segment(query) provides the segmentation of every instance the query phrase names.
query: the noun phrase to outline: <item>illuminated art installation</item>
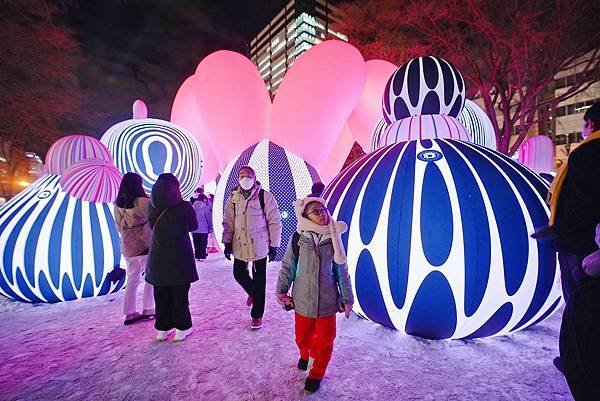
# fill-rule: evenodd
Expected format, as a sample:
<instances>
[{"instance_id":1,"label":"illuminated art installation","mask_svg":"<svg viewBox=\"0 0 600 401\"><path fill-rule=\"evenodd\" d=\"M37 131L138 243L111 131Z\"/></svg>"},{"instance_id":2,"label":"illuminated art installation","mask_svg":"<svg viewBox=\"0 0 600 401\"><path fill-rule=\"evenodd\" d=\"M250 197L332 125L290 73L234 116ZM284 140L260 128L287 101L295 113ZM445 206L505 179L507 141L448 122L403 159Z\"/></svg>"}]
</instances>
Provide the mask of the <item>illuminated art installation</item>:
<instances>
[{"instance_id":1,"label":"illuminated art installation","mask_svg":"<svg viewBox=\"0 0 600 401\"><path fill-rule=\"evenodd\" d=\"M239 169L243 166L248 165L254 169L257 175L257 179L265 190L270 191L277 201L281 215L283 227L282 231L281 246L277 253L276 260L282 260L288 242L296 228L297 223L292 202L305 197L309 194L313 183L321 180L315 168L297 156L272 142L264 140L242 152L238 157L230 162L225 169L216 189L213 211L213 222L223 222L223 213L226 203L230 196L233 188L237 183ZM222 236L222 224L214 224L215 236L220 240Z\"/></svg>"},{"instance_id":2,"label":"illuminated art installation","mask_svg":"<svg viewBox=\"0 0 600 401\"><path fill-rule=\"evenodd\" d=\"M481 107L480 107L474 102L468 99L467 98L464 107L458 117L458 119L470 134L473 143L495 150L497 149L496 138L491 120Z\"/></svg>"},{"instance_id":3,"label":"illuminated art installation","mask_svg":"<svg viewBox=\"0 0 600 401\"><path fill-rule=\"evenodd\" d=\"M106 275L121 263L119 239L114 220L111 201L116 195L120 181L120 173L107 161L108 151L97 139L85 136L63 137L53 145L47 156L46 163L50 171L58 171L64 175L46 174L0 208L0 293L10 298L26 302L57 302L108 294L123 287L125 277L116 283L111 283ZM101 159L90 160L94 155Z\"/></svg>"},{"instance_id":4,"label":"illuminated art installation","mask_svg":"<svg viewBox=\"0 0 600 401\"><path fill-rule=\"evenodd\" d=\"M455 118L459 115L465 102L465 86L463 76L452 65L445 60L437 57L429 56L413 59L401 66L390 78L385 89L383 99L383 116L389 124L408 117L422 115L444 115Z\"/></svg>"},{"instance_id":5,"label":"illuminated art installation","mask_svg":"<svg viewBox=\"0 0 600 401\"><path fill-rule=\"evenodd\" d=\"M460 122L456 118L461 111L465 101L465 89L463 77L453 66L443 59L431 56L412 59L403 65L391 76L386 85L382 98L385 127L383 122L378 124L373 131L371 139L371 151L387 145L410 140L434 139L447 138L471 142L471 136Z\"/></svg>"},{"instance_id":6,"label":"illuminated art installation","mask_svg":"<svg viewBox=\"0 0 600 401\"><path fill-rule=\"evenodd\" d=\"M529 138L521 144L519 151L518 158L519 162L537 173L548 173L553 171L554 163L554 155L555 147L552 139L544 135L537 135Z\"/></svg>"},{"instance_id":7,"label":"illuminated art installation","mask_svg":"<svg viewBox=\"0 0 600 401\"><path fill-rule=\"evenodd\" d=\"M364 110L356 105L364 94L368 67L359 51L348 43L335 40L328 40L314 46L297 58L286 74L272 103L265 85L255 65L243 55L229 51L218 51L208 56L200 62L194 75L188 78L180 88L173 104L171 118L190 132L201 142L204 151L205 143L210 147L208 153L214 155L213 163L218 163L218 167L210 166L211 176L206 175L204 183L214 180L218 171L223 171L232 159L250 146L264 140L268 140L295 154L319 170L323 169L326 176L333 177L338 173L354 142L349 140L350 130L350 115L357 110ZM373 63L370 81L375 87L380 80L381 63ZM365 121L366 112L361 112L355 121Z\"/></svg>"},{"instance_id":8,"label":"illuminated art installation","mask_svg":"<svg viewBox=\"0 0 600 401\"><path fill-rule=\"evenodd\" d=\"M369 146L370 151L374 151L379 148L379 144L382 140L382 138L389 124L385 121L386 120L382 117L373 128L371 135L370 148Z\"/></svg>"},{"instance_id":9,"label":"illuminated art installation","mask_svg":"<svg viewBox=\"0 0 600 401\"><path fill-rule=\"evenodd\" d=\"M202 173L202 154L195 138L184 129L170 122L162 120L149 118L127 120L116 124L107 130L101 140L108 148L114 159L115 166L123 173L134 172L142 176L145 192L150 193L153 185L160 174L167 172L174 174L179 179L182 196L186 199L191 196L199 185Z\"/></svg>"},{"instance_id":10,"label":"illuminated art installation","mask_svg":"<svg viewBox=\"0 0 600 401\"><path fill-rule=\"evenodd\" d=\"M348 255L348 264L356 295L354 309L361 316L406 333L433 339L483 337L511 333L542 321L561 306L561 294L555 253L549 243L538 242L528 236L537 228L547 225L549 212L544 200L548 187L545 181L518 163L490 149L461 141L440 139L407 142L385 147L364 156L346 169L329 185L324 194L334 218L349 223L349 232L343 236Z\"/></svg>"}]
</instances>

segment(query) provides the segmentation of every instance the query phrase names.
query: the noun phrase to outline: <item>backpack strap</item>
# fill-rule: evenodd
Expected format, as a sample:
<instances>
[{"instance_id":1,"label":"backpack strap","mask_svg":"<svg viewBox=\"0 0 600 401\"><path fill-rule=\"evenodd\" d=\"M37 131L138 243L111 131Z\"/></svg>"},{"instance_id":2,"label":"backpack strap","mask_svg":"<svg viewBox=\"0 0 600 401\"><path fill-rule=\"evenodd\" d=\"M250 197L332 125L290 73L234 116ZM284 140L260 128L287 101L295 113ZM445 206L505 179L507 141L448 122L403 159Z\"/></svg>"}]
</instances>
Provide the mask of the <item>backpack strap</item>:
<instances>
[{"instance_id":1,"label":"backpack strap","mask_svg":"<svg viewBox=\"0 0 600 401\"><path fill-rule=\"evenodd\" d=\"M296 259L296 261L298 261L299 253L299 244L298 244L300 237L300 235L296 230L293 234L291 241L292 241L292 248L293 254Z\"/></svg>"},{"instance_id":2,"label":"backpack strap","mask_svg":"<svg viewBox=\"0 0 600 401\"><path fill-rule=\"evenodd\" d=\"M265 202L264 193L264 189L261 188L258 195L261 208L263 212L264 215L265 213Z\"/></svg>"}]
</instances>

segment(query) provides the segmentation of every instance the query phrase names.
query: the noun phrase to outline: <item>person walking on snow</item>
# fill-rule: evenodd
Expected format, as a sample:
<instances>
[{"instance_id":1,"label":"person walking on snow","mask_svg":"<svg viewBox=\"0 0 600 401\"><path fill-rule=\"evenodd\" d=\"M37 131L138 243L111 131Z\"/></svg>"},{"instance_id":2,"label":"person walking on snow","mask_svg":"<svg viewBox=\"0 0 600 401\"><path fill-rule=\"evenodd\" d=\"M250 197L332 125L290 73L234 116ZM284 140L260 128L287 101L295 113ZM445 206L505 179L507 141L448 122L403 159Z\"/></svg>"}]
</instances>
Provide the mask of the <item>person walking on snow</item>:
<instances>
[{"instance_id":1,"label":"person walking on snow","mask_svg":"<svg viewBox=\"0 0 600 401\"><path fill-rule=\"evenodd\" d=\"M198 227L192 234L196 260L205 261L207 257L207 249L208 237L213 230L212 221L212 213L210 205L208 203L208 199L204 194L200 194L196 200L192 203L196 216Z\"/></svg>"},{"instance_id":2,"label":"person walking on snow","mask_svg":"<svg viewBox=\"0 0 600 401\"><path fill-rule=\"evenodd\" d=\"M124 324L129 325L139 321L153 318L155 313L154 308L153 290L152 285L145 283L143 291L143 309L141 315L137 310L136 305L137 289L141 279L141 272L145 269L150 245L152 240L152 232L147 221L149 198L143 188L141 175L129 172L123 176L115 202L114 213L116 226L120 236L121 252L126 262L127 277L123 307L125 318Z\"/></svg>"},{"instance_id":3,"label":"person walking on snow","mask_svg":"<svg viewBox=\"0 0 600 401\"><path fill-rule=\"evenodd\" d=\"M280 214L276 200L271 193L263 189L257 180L255 172L250 166L243 166L238 173L238 182L227 202L224 213L222 242L224 243L224 255L229 261L233 253L234 259L233 273L235 280L240 284L247 294L247 306L252 305L251 315L252 319L250 328L255 330L261 328L265 305L266 269L267 259L273 261L280 243L282 227ZM252 279L249 274L248 262L252 262Z\"/></svg>"},{"instance_id":4,"label":"person walking on snow","mask_svg":"<svg viewBox=\"0 0 600 401\"><path fill-rule=\"evenodd\" d=\"M153 239L149 254L146 281L154 286L154 296L156 307L156 316L155 327L157 331L156 341L165 341L170 332L175 328L175 335L172 341L183 341L192 331L192 323L188 298L190 284L198 280L192 245L188 234L197 228L196 216L191 204L182 198L177 178L173 174L165 173L159 176L152 189L148 220L153 231Z\"/></svg>"},{"instance_id":5,"label":"person walking on snow","mask_svg":"<svg viewBox=\"0 0 600 401\"><path fill-rule=\"evenodd\" d=\"M295 339L300 355L297 367L301 370L307 370L309 355L315 359L305 383L305 391L312 392L318 390L332 355L334 341L336 334L336 312L341 311L348 319L354 300L351 283L346 264L346 256L341 236L348 228L344 222L334 222L328 212L325 200L314 197L309 197L294 203L298 224L297 231L289 242L281 267L276 286L276 299L287 309L295 308ZM292 297L287 294L292 285Z\"/></svg>"}]
</instances>

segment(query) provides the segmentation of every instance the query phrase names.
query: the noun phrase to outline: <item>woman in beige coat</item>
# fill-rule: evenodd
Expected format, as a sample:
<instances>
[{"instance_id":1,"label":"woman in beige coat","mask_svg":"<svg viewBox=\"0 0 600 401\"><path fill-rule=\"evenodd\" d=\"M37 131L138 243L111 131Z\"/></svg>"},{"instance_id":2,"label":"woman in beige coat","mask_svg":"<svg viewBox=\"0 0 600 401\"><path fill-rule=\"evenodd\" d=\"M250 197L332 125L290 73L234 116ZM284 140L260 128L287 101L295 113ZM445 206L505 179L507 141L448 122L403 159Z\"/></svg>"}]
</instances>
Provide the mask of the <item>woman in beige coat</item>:
<instances>
[{"instance_id":1,"label":"woman in beige coat","mask_svg":"<svg viewBox=\"0 0 600 401\"><path fill-rule=\"evenodd\" d=\"M270 192L264 190L256 180L256 175L252 167L246 166L241 168L238 174L239 183L234 189L231 196L228 200L224 211L223 232L222 240L225 246L224 254L228 260L234 254L234 277L247 293L247 305L252 305L251 316L251 329L259 329L262 325L265 303L266 270L267 256L271 262L275 257L277 249L280 245L282 227L280 214L276 200ZM248 270L248 262L252 262L253 275L251 279Z\"/></svg>"},{"instance_id":2,"label":"woman in beige coat","mask_svg":"<svg viewBox=\"0 0 600 401\"><path fill-rule=\"evenodd\" d=\"M116 225L120 235L121 252L127 263L127 279L124 299L123 312L126 316L123 324L128 325L138 321L153 318L155 313L154 309L153 286L145 282L143 294L143 309L142 313L137 312L136 303L137 289L141 279L141 271L145 269L150 246L152 239L152 232L147 222L149 199L143 188L141 175L133 173L126 173L122 179L115 205L114 212Z\"/></svg>"}]
</instances>

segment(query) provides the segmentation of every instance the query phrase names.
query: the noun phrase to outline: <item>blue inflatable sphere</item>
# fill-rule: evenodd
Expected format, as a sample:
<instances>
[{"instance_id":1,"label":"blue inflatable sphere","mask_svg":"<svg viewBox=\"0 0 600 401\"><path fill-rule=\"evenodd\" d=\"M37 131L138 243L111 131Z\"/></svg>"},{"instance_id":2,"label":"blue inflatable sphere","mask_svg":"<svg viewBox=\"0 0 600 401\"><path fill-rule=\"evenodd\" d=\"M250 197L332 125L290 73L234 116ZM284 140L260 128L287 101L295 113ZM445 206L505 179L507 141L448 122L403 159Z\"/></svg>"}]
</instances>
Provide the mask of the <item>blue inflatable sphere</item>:
<instances>
[{"instance_id":1,"label":"blue inflatable sphere","mask_svg":"<svg viewBox=\"0 0 600 401\"><path fill-rule=\"evenodd\" d=\"M336 177L324 193L334 218L348 222L349 230L343 237L347 250L349 268L356 294L354 309L359 315L381 324L410 334L433 339L486 337L518 331L545 319L560 307L561 297L556 255L549 244L531 239L529 234L548 223L549 211L544 201L548 186L539 176L516 162L490 149L469 143L444 138L400 143L382 148L358 160Z\"/></svg>"},{"instance_id":2,"label":"blue inflatable sphere","mask_svg":"<svg viewBox=\"0 0 600 401\"><path fill-rule=\"evenodd\" d=\"M120 245L112 210L112 203L92 203L69 196L59 185L60 175L44 175L0 209L0 293L12 299L33 303L44 302L52 303L102 295L117 291L124 285L125 276L115 283L108 281L107 275L120 264Z\"/></svg>"},{"instance_id":3,"label":"blue inflatable sphere","mask_svg":"<svg viewBox=\"0 0 600 401\"><path fill-rule=\"evenodd\" d=\"M386 122L390 124L394 122L408 117L420 115L444 115L457 118L464 105L466 89L463 77L455 67L445 60L438 57L428 56L413 59L399 67L387 82L382 99L383 113Z\"/></svg>"},{"instance_id":4,"label":"blue inflatable sphere","mask_svg":"<svg viewBox=\"0 0 600 401\"><path fill-rule=\"evenodd\" d=\"M279 261L283 259L287 244L297 226L297 220L295 216L293 205L294 200L304 198L310 193L313 183L321 180L315 168L296 155L268 140L264 140L248 148L235 159L228 163L219 181L215 195L213 210L213 218L215 234L220 243L222 232L223 211L227 201L231 195L233 187L237 185L239 169L247 164L253 168L262 187L272 193L278 204L282 222L282 228L281 245L278 250L275 260Z\"/></svg>"}]
</instances>

